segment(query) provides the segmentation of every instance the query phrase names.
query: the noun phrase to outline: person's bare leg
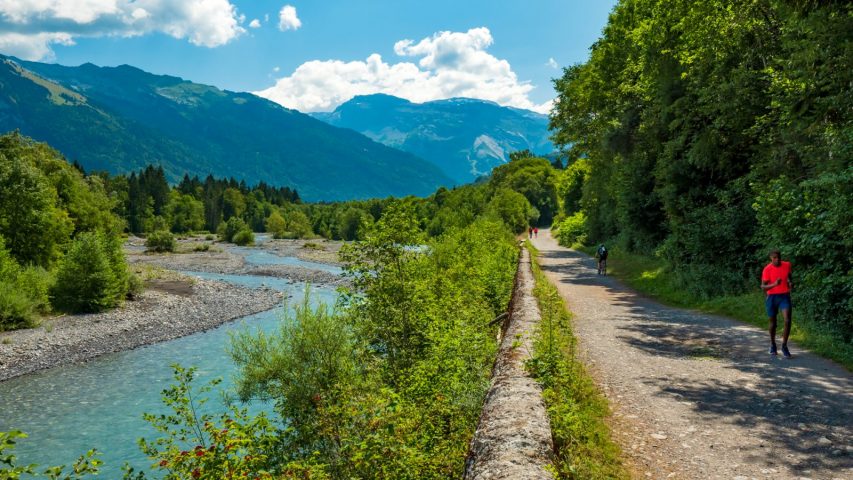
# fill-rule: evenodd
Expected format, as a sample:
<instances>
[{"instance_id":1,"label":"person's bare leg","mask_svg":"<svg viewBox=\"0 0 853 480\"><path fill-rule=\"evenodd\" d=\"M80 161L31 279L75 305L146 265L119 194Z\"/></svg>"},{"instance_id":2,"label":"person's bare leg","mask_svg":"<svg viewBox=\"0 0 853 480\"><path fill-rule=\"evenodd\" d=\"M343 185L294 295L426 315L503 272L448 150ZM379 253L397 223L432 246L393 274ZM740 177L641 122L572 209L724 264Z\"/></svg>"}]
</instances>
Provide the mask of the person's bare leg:
<instances>
[{"instance_id":1,"label":"person's bare leg","mask_svg":"<svg viewBox=\"0 0 853 480\"><path fill-rule=\"evenodd\" d=\"M774 352L776 349L776 341L775 343L777 324L777 316L772 316L774 317L769 317L769 331L772 348Z\"/></svg>"},{"instance_id":2,"label":"person's bare leg","mask_svg":"<svg viewBox=\"0 0 853 480\"><path fill-rule=\"evenodd\" d=\"M791 324L791 309L783 309L782 313L784 321L783 333L783 337L782 341L783 345L787 345L788 340L790 332Z\"/></svg>"}]
</instances>

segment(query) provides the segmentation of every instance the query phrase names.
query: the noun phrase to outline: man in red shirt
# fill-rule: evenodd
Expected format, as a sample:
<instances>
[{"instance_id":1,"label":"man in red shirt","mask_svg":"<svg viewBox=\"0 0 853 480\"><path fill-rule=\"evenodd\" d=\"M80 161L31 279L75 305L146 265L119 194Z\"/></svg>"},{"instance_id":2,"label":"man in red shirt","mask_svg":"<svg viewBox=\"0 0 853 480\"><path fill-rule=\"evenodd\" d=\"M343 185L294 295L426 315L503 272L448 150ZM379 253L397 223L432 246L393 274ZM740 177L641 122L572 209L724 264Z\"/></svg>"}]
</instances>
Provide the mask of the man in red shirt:
<instances>
[{"instance_id":1,"label":"man in red shirt","mask_svg":"<svg viewBox=\"0 0 853 480\"><path fill-rule=\"evenodd\" d=\"M771 339L771 346L769 351L770 355L777 355L777 348L775 340L778 313L781 309L784 320L782 351L784 358L792 358L787 346L791 323L791 301L790 292L792 287L790 262L782 261L781 254L778 250L770 251L770 263L763 269L761 288L765 291L766 295L765 305L770 324L769 331Z\"/></svg>"}]
</instances>

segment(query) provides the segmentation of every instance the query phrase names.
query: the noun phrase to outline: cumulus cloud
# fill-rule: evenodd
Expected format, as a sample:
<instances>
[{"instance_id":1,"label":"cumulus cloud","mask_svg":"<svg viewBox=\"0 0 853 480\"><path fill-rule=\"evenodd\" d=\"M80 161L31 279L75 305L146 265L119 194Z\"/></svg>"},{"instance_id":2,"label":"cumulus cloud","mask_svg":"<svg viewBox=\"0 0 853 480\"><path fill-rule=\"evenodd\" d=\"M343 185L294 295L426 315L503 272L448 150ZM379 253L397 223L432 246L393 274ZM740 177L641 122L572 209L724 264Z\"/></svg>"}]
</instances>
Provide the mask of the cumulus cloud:
<instances>
[{"instance_id":1,"label":"cumulus cloud","mask_svg":"<svg viewBox=\"0 0 853 480\"><path fill-rule=\"evenodd\" d=\"M254 19L249 23L249 27L252 28L260 28L261 26L261 24L259 20L258 19Z\"/></svg>"},{"instance_id":2,"label":"cumulus cloud","mask_svg":"<svg viewBox=\"0 0 853 480\"><path fill-rule=\"evenodd\" d=\"M546 63L546 65L554 69L558 69L559 67L559 65L554 58L550 57Z\"/></svg>"},{"instance_id":3,"label":"cumulus cloud","mask_svg":"<svg viewBox=\"0 0 853 480\"><path fill-rule=\"evenodd\" d=\"M518 80L508 61L496 58L485 50L494 42L488 28L481 27L462 32L440 32L419 41L402 40L393 45L397 56L415 58L417 63L403 61L396 63L385 62L379 54L372 54L365 61L317 60L302 63L291 75L277 80L274 86L255 93L287 107L306 112L330 110L357 95L384 93L419 102L456 97L467 97L493 101L502 105L547 112L552 103L536 104L530 100L529 94L535 87L528 82Z\"/></svg>"},{"instance_id":4,"label":"cumulus cloud","mask_svg":"<svg viewBox=\"0 0 853 480\"><path fill-rule=\"evenodd\" d=\"M290 5L284 5L279 13L279 23L278 28L283 31L290 30L296 30L300 28L302 24L297 15L296 8Z\"/></svg>"},{"instance_id":5,"label":"cumulus cloud","mask_svg":"<svg viewBox=\"0 0 853 480\"><path fill-rule=\"evenodd\" d=\"M246 31L239 25L244 17L237 14L236 7L227 0L0 0L0 51L30 60L50 59L53 55L51 44L71 44L76 37L120 36L128 37L160 32L179 39L186 39L196 46L216 47L227 43Z\"/></svg>"}]
</instances>

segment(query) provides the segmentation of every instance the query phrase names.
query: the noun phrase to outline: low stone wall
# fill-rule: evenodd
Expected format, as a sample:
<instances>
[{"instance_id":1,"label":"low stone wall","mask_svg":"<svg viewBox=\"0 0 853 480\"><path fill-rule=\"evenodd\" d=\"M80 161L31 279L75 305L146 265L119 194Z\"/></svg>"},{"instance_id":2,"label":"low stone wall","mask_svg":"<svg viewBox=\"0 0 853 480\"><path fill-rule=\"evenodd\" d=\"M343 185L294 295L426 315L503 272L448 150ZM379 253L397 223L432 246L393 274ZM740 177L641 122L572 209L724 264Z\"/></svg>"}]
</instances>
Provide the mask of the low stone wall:
<instances>
[{"instance_id":1,"label":"low stone wall","mask_svg":"<svg viewBox=\"0 0 853 480\"><path fill-rule=\"evenodd\" d=\"M536 298L533 294L534 282L529 252L522 248L510 309L510 315L506 321L500 347L492 375L491 386L487 394L477 430L472 441L466 464L464 480L504 479L552 479L553 475L545 469L550 464L553 447L550 425L542 398L540 385L526 374L524 363L533 350L533 335L541 317Z\"/></svg>"}]
</instances>

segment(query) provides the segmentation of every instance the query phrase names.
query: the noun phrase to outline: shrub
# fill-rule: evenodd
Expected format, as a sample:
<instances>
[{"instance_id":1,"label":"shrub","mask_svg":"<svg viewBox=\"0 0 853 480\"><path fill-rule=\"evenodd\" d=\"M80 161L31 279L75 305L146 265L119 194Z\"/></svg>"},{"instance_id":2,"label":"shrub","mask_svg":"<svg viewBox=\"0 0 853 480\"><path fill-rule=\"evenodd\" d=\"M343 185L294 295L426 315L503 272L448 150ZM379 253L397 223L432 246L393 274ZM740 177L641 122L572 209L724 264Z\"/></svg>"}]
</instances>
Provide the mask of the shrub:
<instances>
[{"instance_id":1,"label":"shrub","mask_svg":"<svg viewBox=\"0 0 853 480\"><path fill-rule=\"evenodd\" d=\"M249 229L246 223L238 217L232 217L226 222L219 225L218 233L221 241L232 242L234 237L238 232Z\"/></svg>"},{"instance_id":2,"label":"shrub","mask_svg":"<svg viewBox=\"0 0 853 480\"><path fill-rule=\"evenodd\" d=\"M235 234L232 239L232 242L237 245L244 246L249 245L253 245L255 240L252 230L244 229Z\"/></svg>"},{"instance_id":3,"label":"shrub","mask_svg":"<svg viewBox=\"0 0 853 480\"><path fill-rule=\"evenodd\" d=\"M286 230L286 223L284 217L277 211L273 211L270 215L266 220L265 225L267 233L272 233L274 238L281 238L281 236Z\"/></svg>"},{"instance_id":4,"label":"shrub","mask_svg":"<svg viewBox=\"0 0 853 480\"><path fill-rule=\"evenodd\" d=\"M557 226L555 234L560 244L566 246L571 246L577 243L584 243L587 237L587 221L586 216L583 211L579 211L574 214L566 218L560 223Z\"/></svg>"},{"instance_id":5,"label":"shrub","mask_svg":"<svg viewBox=\"0 0 853 480\"><path fill-rule=\"evenodd\" d=\"M169 231L163 230L162 230L151 233L148 237L145 244L148 251L161 252L174 252L176 245L176 241L173 235Z\"/></svg>"},{"instance_id":6,"label":"shrub","mask_svg":"<svg viewBox=\"0 0 853 480\"><path fill-rule=\"evenodd\" d=\"M74 240L65 256L61 261L57 270L54 284L51 290L53 305L59 309L70 312L97 312L117 306L129 291L129 276L123 254L120 250L115 251L117 242L108 238L102 232L83 232Z\"/></svg>"},{"instance_id":7,"label":"shrub","mask_svg":"<svg viewBox=\"0 0 853 480\"><path fill-rule=\"evenodd\" d=\"M766 263L766 251L772 248L780 248L784 257L792 261L796 283L792 294L796 303L804 314L840 333L846 343L853 339L853 261L850 253L853 249L853 191L853 167L839 174L826 174L798 184L784 178L774 180L758 194L754 207L759 227L759 241L766 247L761 253L762 261Z\"/></svg>"},{"instance_id":8,"label":"shrub","mask_svg":"<svg viewBox=\"0 0 853 480\"><path fill-rule=\"evenodd\" d=\"M49 274L43 269L38 267L21 268L17 263L3 244L2 236L0 238L0 331L10 329L33 326L36 322L39 313L46 310L48 305Z\"/></svg>"},{"instance_id":9,"label":"shrub","mask_svg":"<svg viewBox=\"0 0 853 480\"><path fill-rule=\"evenodd\" d=\"M206 243L202 243L204 244L199 244L194 247L192 251L199 252L206 252L210 250L210 244Z\"/></svg>"}]
</instances>

